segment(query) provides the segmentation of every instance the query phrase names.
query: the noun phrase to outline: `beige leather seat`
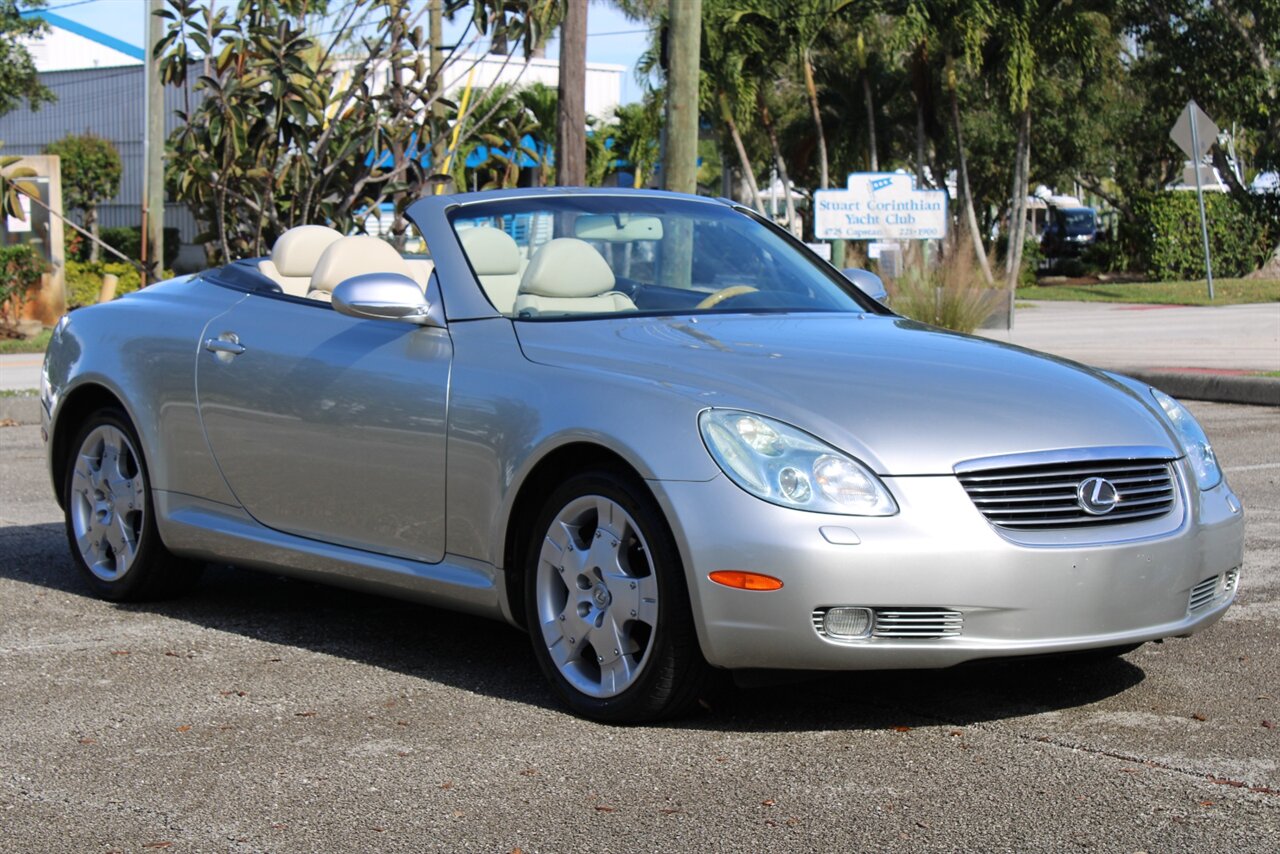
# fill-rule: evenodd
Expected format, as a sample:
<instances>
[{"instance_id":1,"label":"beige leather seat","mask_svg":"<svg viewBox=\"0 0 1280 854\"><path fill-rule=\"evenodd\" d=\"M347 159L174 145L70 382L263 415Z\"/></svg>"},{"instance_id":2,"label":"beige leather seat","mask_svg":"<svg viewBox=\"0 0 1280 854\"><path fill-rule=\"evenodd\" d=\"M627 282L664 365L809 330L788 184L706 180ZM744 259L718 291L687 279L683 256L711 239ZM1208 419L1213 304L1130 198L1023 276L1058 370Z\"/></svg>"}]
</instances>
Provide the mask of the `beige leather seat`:
<instances>
[{"instance_id":1,"label":"beige leather seat","mask_svg":"<svg viewBox=\"0 0 1280 854\"><path fill-rule=\"evenodd\" d=\"M459 240L475 273L489 300L501 312L510 316L513 312L524 269L527 264L516 241L504 231L491 227L476 227L459 231Z\"/></svg>"},{"instance_id":2,"label":"beige leather seat","mask_svg":"<svg viewBox=\"0 0 1280 854\"><path fill-rule=\"evenodd\" d=\"M303 297L308 292L312 274L323 252L333 243L343 237L338 231L322 225L305 225L289 229L276 240L269 258L259 262L259 270L269 278L279 284L285 293Z\"/></svg>"},{"instance_id":3,"label":"beige leather seat","mask_svg":"<svg viewBox=\"0 0 1280 854\"><path fill-rule=\"evenodd\" d=\"M614 291L615 277L608 263L589 243L575 238L558 238L546 243L532 258L522 278L515 306L517 316L530 316L549 313L606 313L636 310L635 304L624 294Z\"/></svg>"},{"instance_id":4,"label":"beige leather seat","mask_svg":"<svg viewBox=\"0 0 1280 854\"><path fill-rule=\"evenodd\" d=\"M396 273L418 280L413 267L388 243L373 236L345 236L332 243L322 254L311 278L307 297L324 301L331 301L334 288L343 281L357 275L379 272Z\"/></svg>"}]
</instances>

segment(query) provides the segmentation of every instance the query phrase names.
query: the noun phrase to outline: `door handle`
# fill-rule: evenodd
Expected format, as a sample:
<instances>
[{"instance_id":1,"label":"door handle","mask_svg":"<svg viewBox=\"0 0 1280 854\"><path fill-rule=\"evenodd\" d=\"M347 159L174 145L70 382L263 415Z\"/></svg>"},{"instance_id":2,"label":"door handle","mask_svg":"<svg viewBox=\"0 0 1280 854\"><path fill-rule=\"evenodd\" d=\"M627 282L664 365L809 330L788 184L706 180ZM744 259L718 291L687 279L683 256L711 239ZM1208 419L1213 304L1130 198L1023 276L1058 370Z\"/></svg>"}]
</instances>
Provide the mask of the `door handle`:
<instances>
[{"instance_id":1,"label":"door handle","mask_svg":"<svg viewBox=\"0 0 1280 854\"><path fill-rule=\"evenodd\" d=\"M225 354L232 356L244 353L246 348L240 344L237 336L233 333L224 333L224 335L217 338L209 338L204 341L204 349L215 354Z\"/></svg>"}]
</instances>

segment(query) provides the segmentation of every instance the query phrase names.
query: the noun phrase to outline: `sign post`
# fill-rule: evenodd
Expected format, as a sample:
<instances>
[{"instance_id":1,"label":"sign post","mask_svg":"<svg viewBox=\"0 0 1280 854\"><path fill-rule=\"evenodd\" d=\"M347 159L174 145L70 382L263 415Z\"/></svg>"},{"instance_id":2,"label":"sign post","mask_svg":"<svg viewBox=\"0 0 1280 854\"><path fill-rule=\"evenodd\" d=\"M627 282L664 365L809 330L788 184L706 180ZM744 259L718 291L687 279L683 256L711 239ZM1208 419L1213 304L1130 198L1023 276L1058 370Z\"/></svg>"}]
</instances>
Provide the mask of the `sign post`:
<instances>
[{"instance_id":1,"label":"sign post","mask_svg":"<svg viewBox=\"0 0 1280 854\"><path fill-rule=\"evenodd\" d=\"M1200 216L1208 293L1210 301L1214 301L1214 292L1206 212L1203 193L1203 183L1200 162L1220 132L1215 123L1201 110L1193 99L1189 102L1180 115L1170 133L1170 137L1192 160Z\"/></svg>"}]
</instances>

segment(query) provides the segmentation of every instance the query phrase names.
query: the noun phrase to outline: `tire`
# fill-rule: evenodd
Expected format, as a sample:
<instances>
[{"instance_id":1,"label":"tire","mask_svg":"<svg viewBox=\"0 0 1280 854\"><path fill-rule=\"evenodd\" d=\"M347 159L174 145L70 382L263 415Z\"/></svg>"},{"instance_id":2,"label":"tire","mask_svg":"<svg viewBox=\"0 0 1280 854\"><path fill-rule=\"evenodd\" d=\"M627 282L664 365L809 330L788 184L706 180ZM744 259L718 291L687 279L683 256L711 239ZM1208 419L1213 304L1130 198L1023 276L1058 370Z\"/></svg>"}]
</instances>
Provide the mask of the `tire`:
<instances>
[{"instance_id":1,"label":"tire","mask_svg":"<svg viewBox=\"0 0 1280 854\"><path fill-rule=\"evenodd\" d=\"M651 496L630 478L608 470L575 475L553 492L535 523L524 566L526 618L536 659L564 702L577 714L594 720L617 723L635 723L677 717L692 709L709 683L710 668L700 654L683 567L670 530Z\"/></svg>"},{"instance_id":2,"label":"tire","mask_svg":"<svg viewBox=\"0 0 1280 854\"><path fill-rule=\"evenodd\" d=\"M71 446L72 452L66 463L64 484L65 524L70 549L76 564L96 595L104 599L120 602L165 598L184 592L198 580L201 566L170 554L158 535L148 472L137 435L122 410L113 407L96 411L82 426Z\"/></svg>"}]
</instances>

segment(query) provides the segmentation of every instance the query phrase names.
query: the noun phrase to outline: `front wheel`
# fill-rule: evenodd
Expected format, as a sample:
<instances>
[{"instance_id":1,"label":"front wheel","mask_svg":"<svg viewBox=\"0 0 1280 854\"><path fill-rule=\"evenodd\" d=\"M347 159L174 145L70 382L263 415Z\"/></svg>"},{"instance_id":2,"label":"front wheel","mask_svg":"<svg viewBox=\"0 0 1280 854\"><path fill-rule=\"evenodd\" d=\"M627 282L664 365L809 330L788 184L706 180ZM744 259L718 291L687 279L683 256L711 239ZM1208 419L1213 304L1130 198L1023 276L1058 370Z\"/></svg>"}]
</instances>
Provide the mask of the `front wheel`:
<instances>
[{"instance_id":1,"label":"front wheel","mask_svg":"<svg viewBox=\"0 0 1280 854\"><path fill-rule=\"evenodd\" d=\"M695 635L683 567L669 529L651 497L629 477L602 470L573 477L551 495L534 529L537 539L530 544L525 570L526 617L539 665L567 704L578 714L601 721L638 722L677 716L691 709L706 683L708 671Z\"/></svg>"},{"instance_id":2,"label":"front wheel","mask_svg":"<svg viewBox=\"0 0 1280 854\"><path fill-rule=\"evenodd\" d=\"M71 550L81 571L97 595L115 602L165 597L183 591L197 580L200 567L170 554L160 540L155 521L146 466L135 434L123 411L111 407L95 413L81 429L72 445L72 457L67 461L64 493L66 532Z\"/></svg>"}]
</instances>

